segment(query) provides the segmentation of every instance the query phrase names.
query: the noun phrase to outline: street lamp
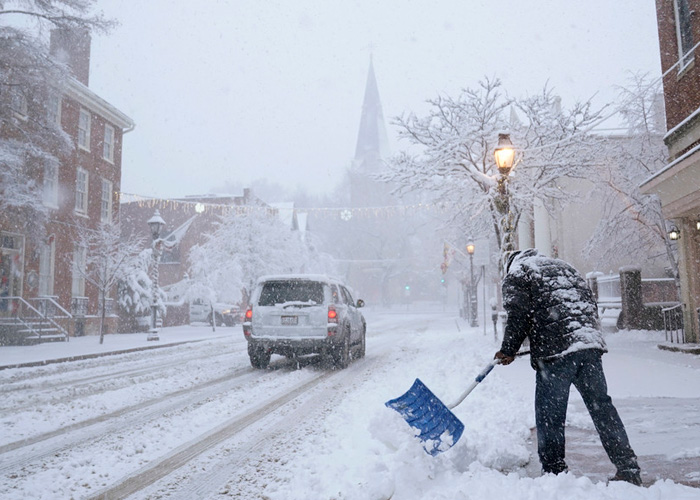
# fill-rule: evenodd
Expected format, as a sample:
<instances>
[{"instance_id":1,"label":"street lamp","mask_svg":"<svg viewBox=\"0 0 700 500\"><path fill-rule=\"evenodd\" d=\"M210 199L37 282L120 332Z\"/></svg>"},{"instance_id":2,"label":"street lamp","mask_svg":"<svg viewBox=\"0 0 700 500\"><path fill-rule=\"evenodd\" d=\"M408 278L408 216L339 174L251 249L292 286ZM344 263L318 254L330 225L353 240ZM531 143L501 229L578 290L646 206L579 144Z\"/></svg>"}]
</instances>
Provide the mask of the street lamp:
<instances>
[{"instance_id":1,"label":"street lamp","mask_svg":"<svg viewBox=\"0 0 700 500\"><path fill-rule=\"evenodd\" d=\"M470 259L470 276L469 299L469 304L470 326L474 327L478 327L477 310L477 304L476 287L474 282L473 263L473 255L475 250L475 246L471 241L465 246Z\"/></svg>"},{"instance_id":2,"label":"street lamp","mask_svg":"<svg viewBox=\"0 0 700 500\"><path fill-rule=\"evenodd\" d=\"M159 262L162 244L160 237L161 230L165 226L165 222L156 208L152 217L147 222L150 229L153 241L152 243L153 255L152 282L152 305L151 303L152 315L151 328L147 337L147 341L155 341L159 340L157 325L158 293Z\"/></svg>"},{"instance_id":3,"label":"street lamp","mask_svg":"<svg viewBox=\"0 0 700 500\"><path fill-rule=\"evenodd\" d=\"M680 239L680 230L674 225L673 224L668 234L670 240L672 241L676 241Z\"/></svg>"},{"instance_id":4,"label":"street lamp","mask_svg":"<svg viewBox=\"0 0 700 500\"><path fill-rule=\"evenodd\" d=\"M515 158L515 150L509 134L504 133L500 133L498 137L498 144L494 151L495 159L498 168L499 176L497 180L497 187L498 197L494 200L496 208L501 216L500 226L502 243L501 248L503 256L515 250L513 220L510 211L510 197L507 184L509 175L516 163Z\"/></svg>"}]
</instances>

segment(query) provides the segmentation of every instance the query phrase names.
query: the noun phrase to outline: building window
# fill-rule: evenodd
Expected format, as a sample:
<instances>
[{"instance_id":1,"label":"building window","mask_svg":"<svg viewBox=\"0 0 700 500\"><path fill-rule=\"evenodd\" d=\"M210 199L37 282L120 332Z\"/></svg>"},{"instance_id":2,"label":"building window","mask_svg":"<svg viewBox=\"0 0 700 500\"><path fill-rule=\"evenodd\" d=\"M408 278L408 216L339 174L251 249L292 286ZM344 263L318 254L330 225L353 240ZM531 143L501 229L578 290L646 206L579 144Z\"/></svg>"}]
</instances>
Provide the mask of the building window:
<instances>
[{"instance_id":1,"label":"building window","mask_svg":"<svg viewBox=\"0 0 700 500\"><path fill-rule=\"evenodd\" d=\"M114 155L114 139L115 135L114 133L114 129L111 125L105 124L104 134L103 151L103 158L108 161L113 163Z\"/></svg>"},{"instance_id":2,"label":"building window","mask_svg":"<svg viewBox=\"0 0 700 500\"><path fill-rule=\"evenodd\" d=\"M41 245L40 252L39 283L39 296L52 296L54 291L55 256L55 239L54 235L51 235L46 242Z\"/></svg>"},{"instance_id":3,"label":"building window","mask_svg":"<svg viewBox=\"0 0 700 500\"><path fill-rule=\"evenodd\" d=\"M101 212L101 221L105 223L110 223L112 220L112 182L111 182L103 178L102 183Z\"/></svg>"},{"instance_id":4,"label":"building window","mask_svg":"<svg viewBox=\"0 0 700 500\"><path fill-rule=\"evenodd\" d=\"M87 214L88 196L88 172L82 168L78 168L77 170L75 196L75 212L86 215Z\"/></svg>"},{"instance_id":5,"label":"building window","mask_svg":"<svg viewBox=\"0 0 700 500\"><path fill-rule=\"evenodd\" d=\"M674 6L677 38L679 50L679 58L681 61L679 71L683 70L689 63L693 61L694 57L690 51L694 45L693 40L691 20L691 11L688 0L674 0Z\"/></svg>"},{"instance_id":6,"label":"building window","mask_svg":"<svg viewBox=\"0 0 700 500\"><path fill-rule=\"evenodd\" d=\"M44 168L43 187L43 204L48 207L54 208L58 208L58 165L54 164L46 164Z\"/></svg>"},{"instance_id":7,"label":"building window","mask_svg":"<svg viewBox=\"0 0 700 500\"><path fill-rule=\"evenodd\" d=\"M72 297L85 297L85 275L86 269L87 251L86 247L75 245L73 255L72 278Z\"/></svg>"},{"instance_id":8,"label":"building window","mask_svg":"<svg viewBox=\"0 0 700 500\"><path fill-rule=\"evenodd\" d=\"M7 312L14 312L19 305L15 299L9 299L5 297L18 297L22 295L24 265L23 261L24 249L24 236L17 234L2 231L0 234L0 313Z\"/></svg>"},{"instance_id":9,"label":"building window","mask_svg":"<svg viewBox=\"0 0 700 500\"><path fill-rule=\"evenodd\" d=\"M90 135L91 117L89 111L83 108L80 109L78 132L78 145L79 147L88 151L90 150Z\"/></svg>"},{"instance_id":10,"label":"building window","mask_svg":"<svg viewBox=\"0 0 700 500\"><path fill-rule=\"evenodd\" d=\"M61 106L62 102L61 97L56 95L49 96L47 114L49 123L56 124L60 129L61 123Z\"/></svg>"}]
</instances>

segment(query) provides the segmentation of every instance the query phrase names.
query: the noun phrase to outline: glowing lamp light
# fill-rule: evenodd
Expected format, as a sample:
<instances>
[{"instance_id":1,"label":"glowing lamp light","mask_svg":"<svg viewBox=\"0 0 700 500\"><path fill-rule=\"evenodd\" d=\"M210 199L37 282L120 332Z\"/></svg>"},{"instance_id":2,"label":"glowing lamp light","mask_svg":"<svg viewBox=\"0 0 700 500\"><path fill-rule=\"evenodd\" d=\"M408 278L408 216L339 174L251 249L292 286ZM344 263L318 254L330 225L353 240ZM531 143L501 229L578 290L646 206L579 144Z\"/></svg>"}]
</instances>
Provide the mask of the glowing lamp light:
<instances>
[{"instance_id":1,"label":"glowing lamp light","mask_svg":"<svg viewBox=\"0 0 700 500\"><path fill-rule=\"evenodd\" d=\"M673 226L672 226L668 234L669 239L672 241L676 241L680 239L680 231L675 225Z\"/></svg>"},{"instance_id":2,"label":"glowing lamp light","mask_svg":"<svg viewBox=\"0 0 700 500\"><path fill-rule=\"evenodd\" d=\"M498 144L494 151L495 159L500 175L508 175L513 167L515 158L515 150L509 134L500 133L498 139Z\"/></svg>"},{"instance_id":3,"label":"glowing lamp light","mask_svg":"<svg viewBox=\"0 0 700 500\"><path fill-rule=\"evenodd\" d=\"M475 245L471 242L466 245L466 250L469 255L473 255L475 250Z\"/></svg>"}]
</instances>

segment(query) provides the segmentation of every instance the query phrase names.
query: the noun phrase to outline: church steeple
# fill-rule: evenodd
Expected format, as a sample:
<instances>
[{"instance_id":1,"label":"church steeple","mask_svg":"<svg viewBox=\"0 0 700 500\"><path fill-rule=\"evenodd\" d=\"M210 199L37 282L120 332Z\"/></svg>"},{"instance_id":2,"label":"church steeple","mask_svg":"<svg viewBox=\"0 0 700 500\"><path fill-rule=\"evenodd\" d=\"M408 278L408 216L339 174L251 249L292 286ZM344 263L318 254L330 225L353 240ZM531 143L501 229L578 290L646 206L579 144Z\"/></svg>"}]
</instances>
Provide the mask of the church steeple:
<instances>
[{"instance_id":1,"label":"church steeple","mask_svg":"<svg viewBox=\"0 0 700 500\"><path fill-rule=\"evenodd\" d=\"M389 156L389 151L387 135L383 113L373 65L373 61L370 56L370 62L366 85L355 155L354 164L362 170L378 170L377 164Z\"/></svg>"}]
</instances>

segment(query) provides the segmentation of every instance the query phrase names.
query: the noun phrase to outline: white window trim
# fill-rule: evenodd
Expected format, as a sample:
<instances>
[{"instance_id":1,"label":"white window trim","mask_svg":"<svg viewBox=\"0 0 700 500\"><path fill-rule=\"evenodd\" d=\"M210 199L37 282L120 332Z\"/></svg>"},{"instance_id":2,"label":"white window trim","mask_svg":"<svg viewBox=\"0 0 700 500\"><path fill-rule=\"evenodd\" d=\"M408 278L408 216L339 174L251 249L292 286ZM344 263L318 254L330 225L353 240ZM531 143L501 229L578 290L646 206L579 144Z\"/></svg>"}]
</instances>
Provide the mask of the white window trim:
<instances>
[{"instance_id":1,"label":"white window trim","mask_svg":"<svg viewBox=\"0 0 700 500\"><path fill-rule=\"evenodd\" d=\"M46 243L42 247L40 261L39 284L39 295L52 296L54 292L55 268L55 236L51 235Z\"/></svg>"},{"instance_id":2,"label":"white window trim","mask_svg":"<svg viewBox=\"0 0 700 500\"><path fill-rule=\"evenodd\" d=\"M43 187L43 205L57 210L58 206L58 190L59 168L58 164L50 164L45 166L44 170Z\"/></svg>"},{"instance_id":3,"label":"white window trim","mask_svg":"<svg viewBox=\"0 0 700 500\"><path fill-rule=\"evenodd\" d=\"M683 73L694 61L694 52L692 52L692 47L685 54L683 45L681 27L681 22L679 8L679 0L673 0L675 27L678 48L678 53L679 61L678 74Z\"/></svg>"},{"instance_id":4,"label":"white window trim","mask_svg":"<svg viewBox=\"0 0 700 500\"><path fill-rule=\"evenodd\" d=\"M103 149L103 159L111 163L115 162L114 161L115 132L115 128L108 124L105 124L104 134ZM108 136L112 140L108 141Z\"/></svg>"},{"instance_id":5,"label":"white window trim","mask_svg":"<svg viewBox=\"0 0 700 500\"><path fill-rule=\"evenodd\" d=\"M7 291L12 295L22 296L24 288L24 263L25 235L7 231L0 231L0 254L9 255L18 258L16 270L19 274L11 273L10 279L6 286L11 287ZM4 238L10 238L13 243L12 248L3 246Z\"/></svg>"},{"instance_id":6,"label":"white window trim","mask_svg":"<svg viewBox=\"0 0 700 500\"><path fill-rule=\"evenodd\" d=\"M85 108L81 107L79 112L78 135L78 147L86 151L90 151L91 129L91 116L90 111ZM81 119L84 115L87 120L86 127L85 129L81 129ZM84 131L84 141L81 141L81 131Z\"/></svg>"},{"instance_id":7,"label":"white window trim","mask_svg":"<svg viewBox=\"0 0 700 500\"><path fill-rule=\"evenodd\" d=\"M49 105L52 108L49 112L49 121L61 128L62 106L62 97L57 95L52 95L49 100Z\"/></svg>"},{"instance_id":8,"label":"white window trim","mask_svg":"<svg viewBox=\"0 0 700 500\"><path fill-rule=\"evenodd\" d=\"M89 184L89 174L87 170L78 167L76 174L75 195L75 212L82 215L87 215L88 206ZM85 183L84 188L84 192L79 190L80 175L82 172L84 175Z\"/></svg>"},{"instance_id":9,"label":"white window trim","mask_svg":"<svg viewBox=\"0 0 700 500\"><path fill-rule=\"evenodd\" d=\"M103 178L102 181L102 191L101 198L100 213L101 221L107 223L112 223L112 207L113 209L112 194L113 186L112 182L108 180Z\"/></svg>"},{"instance_id":10,"label":"white window trim","mask_svg":"<svg viewBox=\"0 0 700 500\"><path fill-rule=\"evenodd\" d=\"M83 246L75 245L73 254L72 281L71 292L73 297L85 297L85 279L84 274L86 269L87 253L87 248Z\"/></svg>"}]
</instances>

